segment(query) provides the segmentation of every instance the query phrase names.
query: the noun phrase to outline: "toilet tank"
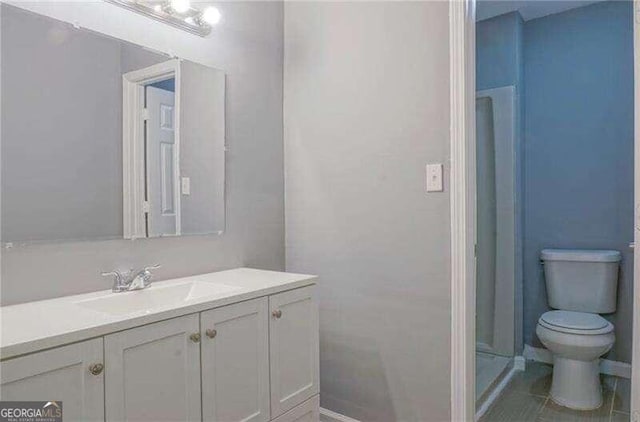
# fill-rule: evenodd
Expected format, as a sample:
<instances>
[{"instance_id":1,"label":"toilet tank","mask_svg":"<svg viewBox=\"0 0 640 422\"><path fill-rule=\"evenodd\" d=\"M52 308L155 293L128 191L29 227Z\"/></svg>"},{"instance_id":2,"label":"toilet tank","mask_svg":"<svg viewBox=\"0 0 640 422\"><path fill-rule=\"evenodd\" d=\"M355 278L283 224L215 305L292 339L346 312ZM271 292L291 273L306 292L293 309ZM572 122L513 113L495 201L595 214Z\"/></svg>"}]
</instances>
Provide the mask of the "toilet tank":
<instances>
[{"instance_id":1,"label":"toilet tank","mask_svg":"<svg viewBox=\"0 0 640 422\"><path fill-rule=\"evenodd\" d=\"M594 313L611 313L616 311L616 303L619 265L621 258L620 252L613 250L580 250L558 249L545 249L540 252L543 265L549 305L554 309Z\"/></svg>"}]
</instances>

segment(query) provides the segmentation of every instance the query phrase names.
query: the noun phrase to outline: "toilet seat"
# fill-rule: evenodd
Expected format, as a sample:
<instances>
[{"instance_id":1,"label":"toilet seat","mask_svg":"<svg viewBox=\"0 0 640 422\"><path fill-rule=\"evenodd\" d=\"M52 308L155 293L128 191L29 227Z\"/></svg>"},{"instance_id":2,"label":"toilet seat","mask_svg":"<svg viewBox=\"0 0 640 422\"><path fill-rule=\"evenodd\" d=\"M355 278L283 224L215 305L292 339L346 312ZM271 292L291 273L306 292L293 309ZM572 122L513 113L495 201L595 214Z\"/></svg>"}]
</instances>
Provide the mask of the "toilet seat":
<instances>
[{"instance_id":1,"label":"toilet seat","mask_svg":"<svg viewBox=\"0 0 640 422\"><path fill-rule=\"evenodd\" d=\"M598 314L570 311L555 310L544 313L540 318L538 322L540 325L554 331L570 334L587 335L598 335L611 333L614 329L613 325Z\"/></svg>"}]
</instances>

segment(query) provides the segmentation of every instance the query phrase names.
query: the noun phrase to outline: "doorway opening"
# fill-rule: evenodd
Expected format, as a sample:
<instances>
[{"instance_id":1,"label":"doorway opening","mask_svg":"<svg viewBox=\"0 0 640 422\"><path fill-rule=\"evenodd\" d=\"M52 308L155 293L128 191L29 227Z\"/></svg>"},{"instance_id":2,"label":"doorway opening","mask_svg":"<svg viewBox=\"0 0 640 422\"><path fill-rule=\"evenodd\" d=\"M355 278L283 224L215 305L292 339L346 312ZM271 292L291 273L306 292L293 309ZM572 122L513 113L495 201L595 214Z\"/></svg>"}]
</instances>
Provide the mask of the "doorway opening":
<instances>
[{"instance_id":1,"label":"doorway opening","mask_svg":"<svg viewBox=\"0 0 640 422\"><path fill-rule=\"evenodd\" d=\"M502 393L518 389L506 387L521 369L541 370L540 390L517 391L543 399L538 407L522 402L511 407L515 412L533 408L538 417L545 412L566 412L569 407L552 398L554 351L536 331L539 319L550 310L565 311L567 305L554 302L547 296L548 283L555 282L540 261L560 254L566 258L568 249L594 251L598 259L620 258L615 311L585 310L595 316L592 320L604 324L601 331L615 326L616 339L611 348L603 351L598 370L604 406L577 412L599 412L602 407L609 412L602 420L640 419L640 371L630 363L640 361L640 294L640 265L630 245L640 233L639 219L640 169L633 168L640 151L639 117L640 89L634 82L640 63L638 32L632 2L595 2L589 5L579 4L532 18L521 18L526 22L516 35L523 43L539 34L539 40L549 39L563 14L578 13L582 15L561 28L565 35L557 43L567 42L578 33L574 26L597 8L626 8L624 14L598 10L589 28L590 37L578 37L564 49L525 47L517 64L531 67L517 83L489 81L494 85L478 84L476 45L476 1L450 2L451 94L452 338L452 420L472 420L486 412L483 421L491 421L491 406ZM477 100L481 91L516 86L515 205L515 285L511 301L497 301L497 264L497 234L498 186L507 179L495 177L486 167L497 171L495 124L499 113L491 100ZM481 361L477 356L487 351L487 341L495 341L496 308L514 303L513 351L511 368L498 365L489 387L480 382ZM588 64L580 61L589 56L584 49L597 50L600 58ZM603 17L624 19L624 23L595 22ZM488 76L504 75L504 68L494 66ZM562 49L565 55L554 60L545 56ZM543 73L553 71L565 76L556 81ZM503 9L510 2L486 2ZM495 197L494 209L481 202ZM606 73L620 64L625 65L613 75ZM555 7L563 2L535 2ZM527 420L520 412L510 420ZM575 96L566 95L566 88L575 89ZM622 60L611 58L624 49ZM525 186L519 203L518 187ZM568 58L569 62L561 72L558 68ZM494 16L514 12L504 10ZM549 99L560 94L558 102ZM609 220L596 221L598 215Z\"/></svg>"},{"instance_id":2,"label":"doorway opening","mask_svg":"<svg viewBox=\"0 0 640 422\"><path fill-rule=\"evenodd\" d=\"M181 192L189 187L180 183L180 62L176 58L161 63L123 74L123 128L123 189L124 195L123 206L124 232L125 238L141 238L171 236L179 236L181 232Z\"/></svg>"}]
</instances>

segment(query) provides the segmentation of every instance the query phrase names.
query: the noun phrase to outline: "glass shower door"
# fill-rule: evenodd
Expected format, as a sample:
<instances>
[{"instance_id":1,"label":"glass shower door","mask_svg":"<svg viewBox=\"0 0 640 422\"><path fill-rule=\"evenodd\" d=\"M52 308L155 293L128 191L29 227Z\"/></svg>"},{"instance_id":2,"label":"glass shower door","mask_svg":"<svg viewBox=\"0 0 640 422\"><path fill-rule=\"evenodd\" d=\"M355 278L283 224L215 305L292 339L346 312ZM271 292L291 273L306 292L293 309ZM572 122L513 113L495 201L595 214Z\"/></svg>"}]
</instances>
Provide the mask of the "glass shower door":
<instances>
[{"instance_id":1,"label":"glass shower door","mask_svg":"<svg viewBox=\"0 0 640 422\"><path fill-rule=\"evenodd\" d=\"M476 246L476 340L478 350L485 351L492 351L494 340L494 318L496 279L496 242L497 230L496 205L495 140L493 104L491 97L483 97L476 100L476 193L477 197L476 208L477 235Z\"/></svg>"},{"instance_id":2,"label":"glass shower door","mask_svg":"<svg viewBox=\"0 0 640 422\"><path fill-rule=\"evenodd\" d=\"M515 252L516 244L515 233L516 179L515 162L515 92L512 86L477 92L476 100L476 290L476 399L482 399L506 372L513 358L515 343Z\"/></svg>"}]
</instances>

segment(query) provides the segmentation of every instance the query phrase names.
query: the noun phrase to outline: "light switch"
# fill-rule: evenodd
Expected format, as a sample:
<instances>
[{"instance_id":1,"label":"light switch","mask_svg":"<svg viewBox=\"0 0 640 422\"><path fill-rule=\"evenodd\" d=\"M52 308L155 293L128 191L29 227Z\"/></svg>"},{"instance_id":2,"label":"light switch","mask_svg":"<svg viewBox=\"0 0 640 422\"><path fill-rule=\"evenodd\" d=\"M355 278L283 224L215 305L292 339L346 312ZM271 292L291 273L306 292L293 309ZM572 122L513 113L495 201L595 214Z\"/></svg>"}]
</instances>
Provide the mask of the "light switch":
<instances>
[{"instance_id":1,"label":"light switch","mask_svg":"<svg viewBox=\"0 0 640 422\"><path fill-rule=\"evenodd\" d=\"M443 164L426 164L426 188L427 192L443 192Z\"/></svg>"},{"instance_id":2,"label":"light switch","mask_svg":"<svg viewBox=\"0 0 640 422\"><path fill-rule=\"evenodd\" d=\"M190 178L188 177L181 177L181 189L182 195L190 195Z\"/></svg>"}]
</instances>

